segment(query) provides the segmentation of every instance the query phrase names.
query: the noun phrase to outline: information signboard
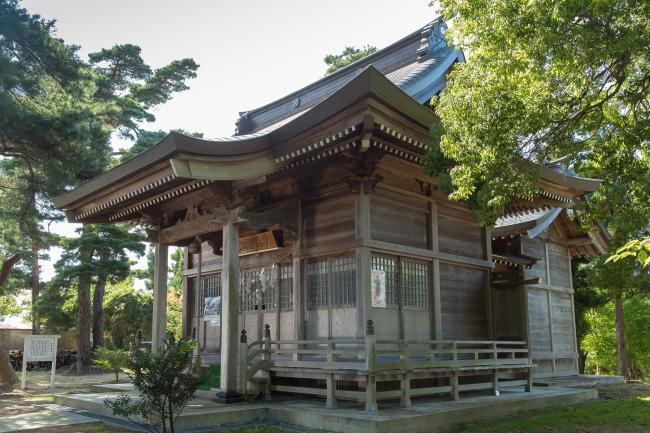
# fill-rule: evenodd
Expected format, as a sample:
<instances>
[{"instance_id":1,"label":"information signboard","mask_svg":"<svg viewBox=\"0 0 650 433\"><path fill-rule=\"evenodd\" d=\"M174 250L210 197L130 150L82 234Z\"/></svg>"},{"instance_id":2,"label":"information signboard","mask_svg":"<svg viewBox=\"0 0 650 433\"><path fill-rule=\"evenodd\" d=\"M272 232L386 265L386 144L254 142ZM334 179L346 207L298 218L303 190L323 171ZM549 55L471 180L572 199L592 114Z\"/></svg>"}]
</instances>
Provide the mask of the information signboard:
<instances>
[{"instance_id":1,"label":"information signboard","mask_svg":"<svg viewBox=\"0 0 650 433\"><path fill-rule=\"evenodd\" d=\"M25 390L27 363L34 361L48 361L52 363L51 374L51 389L54 385L56 366L57 344L59 335L29 335L24 337L24 345L22 371L22 380L21 387Z\"/></svg>"}]
</instances>

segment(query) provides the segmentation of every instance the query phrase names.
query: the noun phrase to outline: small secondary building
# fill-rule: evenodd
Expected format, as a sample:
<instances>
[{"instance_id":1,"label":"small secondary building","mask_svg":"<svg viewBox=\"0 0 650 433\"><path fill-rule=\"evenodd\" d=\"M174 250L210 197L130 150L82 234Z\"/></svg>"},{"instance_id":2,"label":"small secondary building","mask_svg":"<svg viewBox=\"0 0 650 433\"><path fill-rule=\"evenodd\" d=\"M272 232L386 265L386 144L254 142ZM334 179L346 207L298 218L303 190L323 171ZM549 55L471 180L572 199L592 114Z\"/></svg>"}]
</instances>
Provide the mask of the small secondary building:
<instances>
[{"instance_id":1,"label":"small secondary building","mask_svg":"<svg viewBox=\"0 0 650 433\"><path fill-rule=\"evenodd\" d=\"M330 407L339 399L365 400L366 410L376 410L377 400L398 398L407 406L412 396L448 393L456 399L461 391L488 389L497 394L500 386L531 384L531 377L577 374L577 355L571 274L571 257L601 254L606 250L606 232L583 233L578 230L576 204L599 186L599 181L575 176L557 162L534 168L540 171L540 195L533 200L512 203L494 228L482 227L464 203L451 202L422 167L431 125L438 121L427 101L445 87L446 73L464 56L443 37L444 24L439 18L388 47L283 98L241 115L234 137L207 140L171 133L154 147L54 200L72 222L137 222L146 228L156 253L153 346L157 347L165 329L167 257L168 245L186 247L183 333L196 339L205 362L221 360L221 399L230 401L258 391L303 393L323 396Z\"/></svg>"},{"instance_id":2,"label":"small secondary building","mask_svg":"<svg viewBox=\"0 0 650 433\"><path fill-rule=\"evenodd\" d=\"M0 322L0 346L8 350L18 350L22 349L25 336L32 334L32 328L30 324L24 323L18 323Z\"/></svg>"}]
</instances>

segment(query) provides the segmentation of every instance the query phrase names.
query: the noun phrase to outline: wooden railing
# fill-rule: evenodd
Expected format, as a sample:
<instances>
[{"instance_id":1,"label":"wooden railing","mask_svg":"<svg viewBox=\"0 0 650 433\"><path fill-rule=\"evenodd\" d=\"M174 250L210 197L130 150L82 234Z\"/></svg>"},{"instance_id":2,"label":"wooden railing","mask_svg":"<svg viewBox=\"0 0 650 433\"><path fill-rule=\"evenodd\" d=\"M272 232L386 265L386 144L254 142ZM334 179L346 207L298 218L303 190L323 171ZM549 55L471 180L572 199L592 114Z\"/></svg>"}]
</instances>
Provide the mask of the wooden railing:
<instances>
[{"instance_id":1,"label":"wooden railing","mask_svg":"<svg viewBox=\"0 0 650 433\"><path fill-rule=\"evenodd\" d=\"M363 338L315 340L292 340L272 341L267 324L264 340L247 343L243 330L240 351L240 384L247 384L259 370L300 369L312 376L316 374L326 379L327 386L324 391L327 407L334 407L336 399L335 375L347 374L364 377L366 385L365 397L367 411L377 410L377 394L376 383L378 377L398 377L401 382L399 393L385 392L384 398L399 397L403 406L410 406L410 382L411 376L428 372L449 377L450 385L414 390L415 395L422 395L426 393L449 392L452 399L458 399L461 390L484 389L488 386L496 396L499 392L499 373L505 369L527 370L526 389L530 390L532 385L530 371L532 364L526 342L516 341L419 340L398 340L376 339L369 320L367 335ZM475 384L459 385L459 372L483 371L493 377L489 384ZM340 394L349 397L362 397L358 391L348 391ZM522 381L512 381L512 384L522 384ZM321 390L313 393L321 396ZM292 387L283 387L288 391Z\"/></svg>"}]
</instances>

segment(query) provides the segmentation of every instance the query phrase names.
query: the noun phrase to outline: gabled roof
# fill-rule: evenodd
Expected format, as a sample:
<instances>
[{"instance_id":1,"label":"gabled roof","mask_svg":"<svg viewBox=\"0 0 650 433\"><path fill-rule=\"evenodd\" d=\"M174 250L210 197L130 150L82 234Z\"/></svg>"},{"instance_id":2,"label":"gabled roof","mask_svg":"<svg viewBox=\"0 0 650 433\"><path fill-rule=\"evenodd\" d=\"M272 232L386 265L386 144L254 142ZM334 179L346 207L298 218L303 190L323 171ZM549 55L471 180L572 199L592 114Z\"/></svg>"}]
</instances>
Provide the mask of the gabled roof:
<instances>
[{"instance_id":1,"label":"gabled roof","mask_svg":"<svg viewBox=\"0 0 650 433\"><path fill-rule=\"evenodd\" d=\"M446 81L445 72L457 61L464 61L463 53L448 45L443 32L447 27L440 16L421 28L389 46L351 64L303 88L261 107L243 112L237 122L237 135L264 130L287 118L309 109L325 99L348 83L364 70L371 65L415 100L421 104L427 101L444 88Z\"/></svg>"},{"instance_id":2,"label":"gabled roof","mask_svg":"<svg viewBox=\"0 0 650 433\"><path fill-rule=\"evenodd\" d=\"M532 239L541 235L545 232L553 230L561 235L565 239L572 256L593 256L602 254L607 250L609 234L600 224L597 229L586 233L579 228L579 215L571 209L556 207L544 207L527 211L510 213L499 218L491 232L493 239L506 237L525 236Z\"/></svg>"}]
</instances>

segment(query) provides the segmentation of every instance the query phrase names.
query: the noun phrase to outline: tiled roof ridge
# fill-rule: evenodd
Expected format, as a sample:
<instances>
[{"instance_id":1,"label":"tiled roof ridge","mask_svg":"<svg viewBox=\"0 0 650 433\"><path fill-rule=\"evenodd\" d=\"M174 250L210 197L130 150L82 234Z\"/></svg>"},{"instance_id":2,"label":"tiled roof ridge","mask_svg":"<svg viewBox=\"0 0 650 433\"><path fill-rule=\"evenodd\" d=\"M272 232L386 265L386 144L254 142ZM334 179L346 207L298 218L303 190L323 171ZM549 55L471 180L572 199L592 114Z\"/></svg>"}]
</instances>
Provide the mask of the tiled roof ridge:
<instances>
[{"instance_id":1,"label":"tiled roof ridge","mask_svg":"<svg viewBox=\"0 0 650 433\"><path fill-rule=\"evenodd\" d=\"M246 134L264 129L270 125L292 115L298 110L302 110L311 106L319 99L324 98L353 78L370 65L375 66L382 74L387 75L415 63L420 63L415 69L397 81L406 85L430 66L433 54L449 46L443 32L448 28L441 15L427 24L401 39L378 51L305 86L263 106L241 112L237 124L237 130L236 135ZM375 63L386 63L380 65Z\"/></svg>"}]
</instances>

